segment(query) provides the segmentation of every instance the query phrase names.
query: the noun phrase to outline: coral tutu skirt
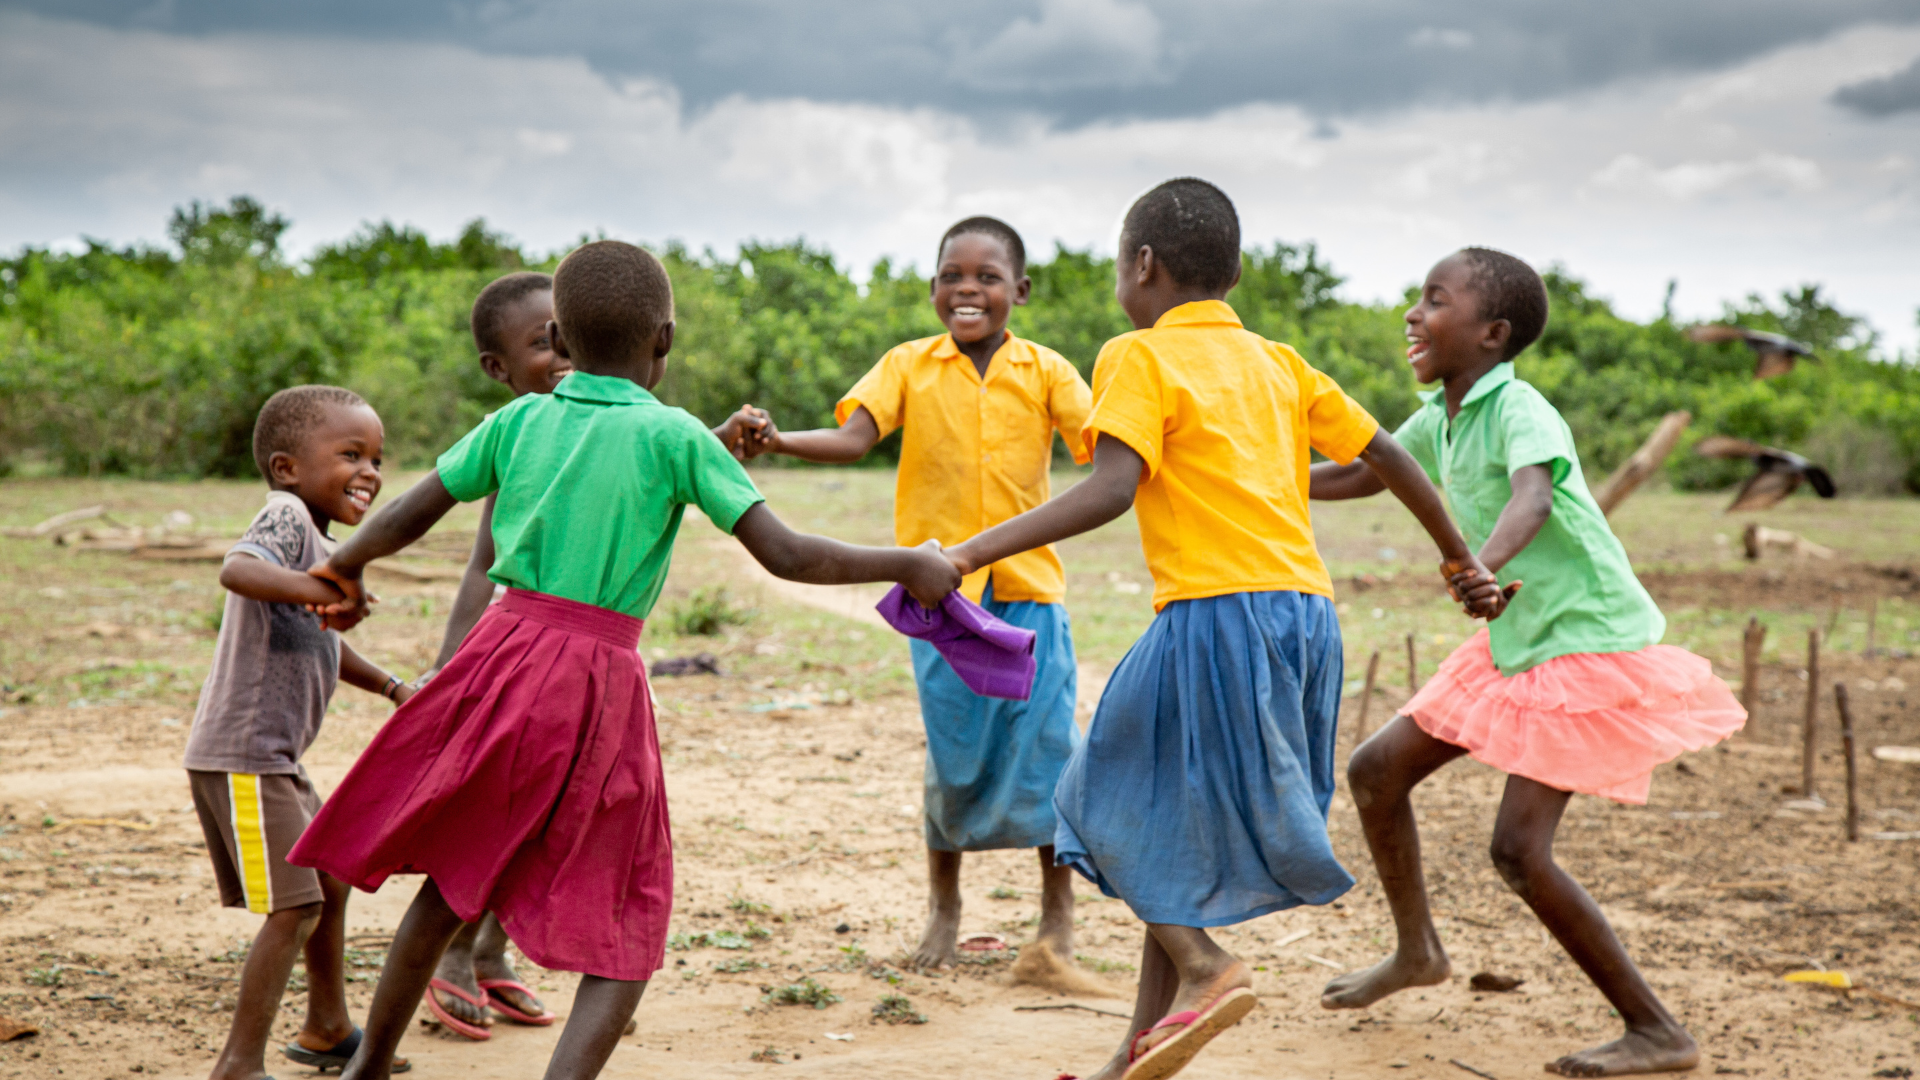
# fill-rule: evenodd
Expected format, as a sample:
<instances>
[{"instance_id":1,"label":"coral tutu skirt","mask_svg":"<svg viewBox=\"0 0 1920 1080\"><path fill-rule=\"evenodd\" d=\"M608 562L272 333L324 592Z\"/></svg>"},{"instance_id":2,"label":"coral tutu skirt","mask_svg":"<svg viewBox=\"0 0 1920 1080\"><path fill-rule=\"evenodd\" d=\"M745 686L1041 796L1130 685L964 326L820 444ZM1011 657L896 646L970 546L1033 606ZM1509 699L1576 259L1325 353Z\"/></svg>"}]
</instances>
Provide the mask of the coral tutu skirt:
<instances>
[{"instance_id":1,"label":"coral tutu skirt","mask_svg":"<svg viewBox=\"0 0 1920 1080\"><path fill-rule=\"evenodd\" d=\"M672 903L672 844L651 697L636 649L642 620L588 604L516 589L488 610L444 669L392 714L288 855L290 863L320 869L356 887L373 890L392 873L429 874L452 910L469 922L492 910L519 949L536 965L624 980L646 980L661 966Z\"/></svg>"},{"instance_id":2,"label":"coral tutu skirt","mask_svg":"<svg viewBox=\"0 0 1920 1080\"><path fill-rule=\"evenodd\" d=\"M1562 790L1601 796L1623 803L1645 804L1654 767L1685 753L1709 747L1741 729L1747 715L1728 686L1713 674L1710 661L1677 647L1657 644L1634 652L1570 654L1552 659L1511 677L1502 676L1491 658L1488 633L1484 628L1444 659L1437 673L1400 710L1432 737L1464 748L1475 759L1499 769Z\"/></svg>"}]
</instances>

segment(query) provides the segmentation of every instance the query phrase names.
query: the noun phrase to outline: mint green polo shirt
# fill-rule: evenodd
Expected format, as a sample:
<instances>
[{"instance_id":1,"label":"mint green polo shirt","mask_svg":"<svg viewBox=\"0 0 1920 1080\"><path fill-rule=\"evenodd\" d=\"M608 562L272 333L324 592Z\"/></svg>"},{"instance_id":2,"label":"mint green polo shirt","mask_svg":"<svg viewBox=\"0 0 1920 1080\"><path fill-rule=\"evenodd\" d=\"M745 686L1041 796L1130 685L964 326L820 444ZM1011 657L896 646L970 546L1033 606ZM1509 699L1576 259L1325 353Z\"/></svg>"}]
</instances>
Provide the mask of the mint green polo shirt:
<instances>
[{"instance_id":1,"label":"mint green polo shirt","mask_svg":"<svg viewBox=\"0 0 1920 1080\"><path fill-rule=\"evenodd\" d=\"M437 460L439 478L450 494L464 503L498 492L491 524L497 556L488 576L501 585L553 595L645 618L657 602L686 505L697 505L714 524L730 534L739 517L763 498L742 467L700 421L682 409L666 406L632 380L576 372L568 375L550 395L527 394L490 415Z\"/></svg>"},{"instance_id":2,"label":"mint green polo shirt","mask_svg":"<svg viewBox=\"0 0 1920 1080\"><path fill-rule=\"evenodd\" d=\"M1421 393L1424 404L1394 434L1444 492L1460 528L1476 551L1484 544L1512 495L1511 474L1530 465L1549 465L1552 477L1552 512L1538 535L1497 574L1502 585L1518 579L1526 583L1505 613L1489 624L1491 655L1502 674L1510 677L1563 654L1637 651L1661 640L1666 620L1632 571L1628 557L1587 488L1569 425L1536 388L1516 378L1512 362L1498 364L1469 390L1457 415L1449 425L1443 389Z\"/></svg>"}]
</instances>

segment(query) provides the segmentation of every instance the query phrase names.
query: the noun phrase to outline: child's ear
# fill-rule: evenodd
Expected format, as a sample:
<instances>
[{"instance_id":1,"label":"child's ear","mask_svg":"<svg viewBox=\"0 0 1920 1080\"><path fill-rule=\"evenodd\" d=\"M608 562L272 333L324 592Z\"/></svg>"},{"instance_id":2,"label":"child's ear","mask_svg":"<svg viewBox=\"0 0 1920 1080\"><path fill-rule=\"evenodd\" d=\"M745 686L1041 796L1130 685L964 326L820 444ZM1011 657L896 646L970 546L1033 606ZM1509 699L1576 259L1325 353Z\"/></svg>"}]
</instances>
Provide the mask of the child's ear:
<instances>
[{"instance_id":1,"label":"child's ear","mask_svg":"<svg viewBox=\"0 0 1920 1080\"><path fill-rule=\"evenodd\" d=\"M285 451L276 451L268 458L268 469L270 482L277 488L292 488L298 485L298 465L295 456Z\"/></svg>"},{"instance_id":2,"label":"child's ear","mask_svg":"<svg viewBox=\"0 0 1920 1080\"><path fill-rule=\"evenodd\" d=\"M1150 284L1158 265L1151 246L1143 245L1137 249L1129 272L1133 276L1135 284L1140 287L1145 287Z\"/></svg>"},{"instance_id":3,"label":"child's ear","mask_svg":"<svg viewBox=\"0 0 1920 1080\"><path fill-rule=\"evenodd\" d=\"M657 329L655 339L653 357L659 359L666 357L671 350L673 344L676 324L674 320L669 320Z\"/></svg>"},{"instance_id":4,"label":"child's ear","mask_svg":"<svg viewBox=\"0 0 1920 1080\"><path fill-rule=\"evenodd\" d=\"M1031 290L1031 278L1023 274L1016 284L1012 294L1011 304L1018 306L1024 306L1029 303Z\"/></svg>"},{"instance_id":5,"label":"child's ear","mask_svg":"<svg viewBox=\"0 0 1920 1080\"><path fill-rule=\"evenodd\" d=\"M510 377L506 365L505 359L497 354L489 351L480 354L479 361L484 373L490 378L502 384L511 385Z\"/></svg>"},{"instance_id":6,"label":"child's ear","mask_svg":"<svg viewBox=\"0 0 1920 1080\"><path fill-rule=\"evenodd\" d=\"M1231 292L1237 285L1241 279L1245 261L1236 259L1236 267L1233 276L1223 293Z\"/></svg>"},{"instance_id":7,"label":"child's ear","mask_svg":"<svg viewBox=\"0 0 1920 1080\"><path fill-rule=\"evenodd\" d=\"M1482 339L1482 349L1504 353L1512 333L1512 323L1505 318L1495 320L1488 324Z\"/></svg>"},{"instance_id":8,"label":"child's ear","mask_svg":"<svg viewBox=\"0 0 1920 1080\"><path fill-rule=\"evenodd\" d=\"M557 321L549 320L546 324L546 330L551 349L555 355L561 358L571 360L571 356Z\"/></svg>"}]
</instances>

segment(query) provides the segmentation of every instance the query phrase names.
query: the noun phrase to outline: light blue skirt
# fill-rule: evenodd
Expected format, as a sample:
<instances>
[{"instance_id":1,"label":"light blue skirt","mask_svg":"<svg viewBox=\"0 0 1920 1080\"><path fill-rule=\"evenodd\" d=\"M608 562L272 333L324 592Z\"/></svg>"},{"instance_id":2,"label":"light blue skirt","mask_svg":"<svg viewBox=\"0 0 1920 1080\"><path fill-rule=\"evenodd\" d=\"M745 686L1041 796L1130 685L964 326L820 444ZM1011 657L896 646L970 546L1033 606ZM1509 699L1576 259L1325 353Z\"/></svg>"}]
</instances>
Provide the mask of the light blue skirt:
<instances>
[{"instance_id":1,"label":"light blue skirt","mask_svg":"<svg viewBox=\"0 0 1920 1080\"><path fill-rule=\"evenodd\" d=\"M925 776L925 835L929 848L946 852L1039 847L1054 842L1056 822L1052 796L1062 771L1081 738L1074 720L1077 672L1068 617L1063 604L994 600L990 584L981 606L1007 623L1036 632L1037 677L1027 702L976 696L932 645L915 639L910 645L927 741Z\"/></svg>"},{"instance_id":2,"label":"light blue skirt","mask_svg":"<svg viewBox=\"0 0 1920 1080\"><path fill-rule=\"evenodd\" d=\"M1321 596L1276 590L1169 602L1111 675L1085 741L1074 754L1057 786L1056 862L1076 868L1107 895L1122 899L1145 922L1195 927L1229 925L1304 903L1325 904L1345 893L1355 882L1335 858L1325 826L1335 779L1335 737L1343 674L1342 642L1333 604Z\"/></svg>"}]
</instances>

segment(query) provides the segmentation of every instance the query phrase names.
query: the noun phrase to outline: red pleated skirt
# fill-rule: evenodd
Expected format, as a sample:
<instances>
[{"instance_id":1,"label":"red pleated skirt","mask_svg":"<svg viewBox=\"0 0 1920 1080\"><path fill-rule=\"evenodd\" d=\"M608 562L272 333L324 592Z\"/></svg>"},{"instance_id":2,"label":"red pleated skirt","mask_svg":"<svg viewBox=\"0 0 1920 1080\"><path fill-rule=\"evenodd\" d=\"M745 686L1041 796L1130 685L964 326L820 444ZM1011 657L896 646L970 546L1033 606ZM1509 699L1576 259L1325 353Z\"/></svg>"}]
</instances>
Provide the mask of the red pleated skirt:
<instances>
[{"instance_id":1,"label":"red pleated skirt","mask_svg":"<svg viewBox=\"0 0 1920 1080\"><path fill-rule=\"evenodd\" d=\"M468 922L491 910L526 957L542 967L624 980L647 980L661 967L672 904L672 852L667 803L650 690L636 648L643 621L617 612L544 594L513 589L489 609L446 667L396 712L364 751L288 856L293 863L318 869L368 891L396 872L430 875L453 910Z\"/></svg>"}]
</instances>

